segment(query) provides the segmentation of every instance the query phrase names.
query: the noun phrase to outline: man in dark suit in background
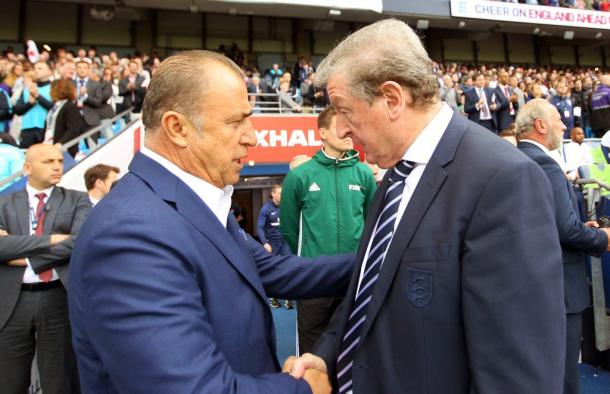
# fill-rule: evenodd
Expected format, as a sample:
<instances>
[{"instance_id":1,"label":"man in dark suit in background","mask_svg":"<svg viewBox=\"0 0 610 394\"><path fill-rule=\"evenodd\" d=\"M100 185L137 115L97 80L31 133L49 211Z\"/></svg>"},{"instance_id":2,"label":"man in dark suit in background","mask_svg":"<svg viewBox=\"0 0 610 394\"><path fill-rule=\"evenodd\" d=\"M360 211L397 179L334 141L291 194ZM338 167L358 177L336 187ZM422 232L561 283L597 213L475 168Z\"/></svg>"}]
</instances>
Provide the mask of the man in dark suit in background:
<instances>
[{"instance_id":1,"label":"man in dark suit in background","mask_svg":"<svg viewBox=\"0 0 610 394\"><path fill-rule=\"evenodd\" d=\"M86 194L56 186L62 178L63 155L54 145L33 145L27 152L24 170L29 179L25 190L0 198L0 243L2 251L0 265L0 371L0 386L3 394L24 394L29 388L32 361L36 352L41 386L44 393L59 394L78 392L78 383L71 345L66 291L68 287L68 263L77 234L91 206Z\"/></svg>"},{"instance_id":2,"label":"man in dark suit in background","mask_svg":"<svg viewBox=\"0 0 610 394\"><path fill-rule=\"evenodd\" d=\"M561 391L565 351L565 307L560 301L563 295L560 245L551 204L538 204L553 198L549 181L538 166L515 149L441 103L432 64L418 36L404 22L386 19L356 31L335 48L318 67L316 83L327 87L331 102L337 111L337 133L340 138L350 137L364 149L368 161L389 169L369 210L353 276L344 301L311 354L288 360L285 368L298 377L306 367L328 372L338 393L468 394L473 393L557 393Z\"/></svg>"},{"instance_id":3,"label":"man in dark suit in background","mask_svg":"<svg viewBox=\"0 0 610 394\"><path fill-rule=\"evenodd\" d=\"M485 76L482 74L478 74L475 80L473 89L469 89L464 92L465 96L464 112L468 115L468 119L480 125L497 134L499 129L498 116L498 111L508 107L508 102L497 88L493 89L485 86Z\"/></svg>"},{"instance_id":4,"label":"man in dark suit in background","mask_svg":"<svg viewBox=\"0 0 610 394\"><path fill-rule=\"evenodd\" d=\"M93 210L77 242L71 262L70 314L83 391L111 393L216 393L235 392L253 394L330 392L328 377L317 371L299 380L281 373L276 355L273 321L267 301L268 297L295 299L344 294L353 265L353 254L307 261L294 256L272 256L242 231L230 212L231 195L249 148L257 143L250 119L251 110L243 75L239 67L223 55L206 51L188 51L170 57L162 63L151 80L143 108L143 122L146 127L146 147L134 157L127 174Z\"/></svg>"},{"instance_id":5,"label":"man in dark suit in background","mask_svg":"<svg viewBox=\"0 0 610 394\"><path fill-rule=\"evenodd\" d=\"M496 97L497 95L504 99L502 103L498 108L497 113L497 128L498 134L504 130L509 129L510 125L514 122L518 107L518 99L512 87L509 86L509 74L505 69L501 69L498 73L498 84L495 90Z\"/></svg>"},{"instance_id":6,"label":"man in dark suit in background","mask_svg":"<svg viewBox=\"0 0 610 394\"><path fill-rule=\"evenodd\" d=\"M119 82L119 95L124 97L123 106L126 109L133 106L133 113L140 113L142 108L143 101L146 93L146 88L142 86L145 78L138 73L139 69L137 62L133 61L130 61L128 66L129 72L127 76Z\"/></svg>"},{"instance_id":7,"label":"man in dark suit in background","mask_svg":"<svg viewBox=\"0 0 610 394\"><path fill-rule=\"evenodd\" d=\"M520 110L516 120L516 132L519 139L518 148L542 168L551 182L553 190L556 223L562 248L563 258L565 302L567 316L566 369L563 393L568 394L579 394L579 379L578 362L582 332L581 312L590 305L590 299L585 254L600 256L609 248L608 242L610 229L598 229L596 222L583 223L580 219L577 199L572 186L555 160L549 155L549 151L560 147L565 128L558 110L545 99L533 99ZM539 201L539 205L549 205L549 200Z\"/></svg>"},{"instance_id":8,"label":"man in dark suit in background","mask_svg":"<svg viewBox=\"0 0 610 394\"><path fill-rule=\"evenodd\" d=\"M101 119L113 117L112 107L107 102L112 95L112 89L108 90L108 86L90 78L91 74L91 60L87 58L83 58L78 60L76 64L76 79L73 81L76 87L77 104L89 129L101 124Z\"/></svg>"}]
</instances>

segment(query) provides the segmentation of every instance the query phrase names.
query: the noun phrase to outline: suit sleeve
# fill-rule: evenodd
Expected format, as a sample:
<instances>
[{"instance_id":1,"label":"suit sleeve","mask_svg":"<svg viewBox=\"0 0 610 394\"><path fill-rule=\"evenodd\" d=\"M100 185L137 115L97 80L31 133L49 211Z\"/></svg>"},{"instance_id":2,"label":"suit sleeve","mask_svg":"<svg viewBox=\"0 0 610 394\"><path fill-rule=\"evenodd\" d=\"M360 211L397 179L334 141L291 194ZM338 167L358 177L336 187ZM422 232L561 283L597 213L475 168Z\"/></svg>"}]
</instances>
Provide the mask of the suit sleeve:
<instances>
[{"instance_id":1,"label":"suit sleeve","mask_svg":"<svg viewBox=\"0 0 610 394\"><path fill-rule=\"evenodd\" d=\"M293 171L288 173L284 181L282 189L282 196L280 214L281 231L283 238L290 248L293 254L298 254L299 227L301 208L300 181Z\"/></svg>"},{"instance_id":2,"label":"suit sleeve","mask_svg":"<svg viewBox=\"0 0 610 394\"><path fill-rule=\"evenodd\" d=\"M265 232L265 228L267 213L267 205L265 204L260 211L257 223L257 234L262 244L264 244L268 242L266 238Z\"/></svg>"},{"instance_id":3,"label":"suit sleeve","mask_svg":"<svg viewBox=\"0 0 610 394\"><path fill-rule=\"evenodd\" d=\"M509 107L509 102L500 88L496 87L496 89L494 89L494 93L496 98L496 104L497 106L496 111L498 111L506 109Z\"/></svg>"},{"instance_id":4,"label":"suit sleeve","mask_svg":"<svg viewBox=\"0 0 610 394\"><path fill-rule=\"evenodd\" d=\"M605 252L608 243L608 239L605 232L601 230L587 227L580 219L574 211L570 196L566 179L561 169L553 159L549 158L541 166L547 175L552 185L555 204L555 216L561 244L575 250L599 257Z\"/></svg>"},{"instance_id":5,"label":"suit sleeve","mask_svg":"<svg viewBox=\"0 0 610 394\"><path fill-rule=\"evenodd\" d=\"M476 107L476 102L472 102L472 96L471 92L465 92L465 97L464 112L468 114L479 112L479 111Z\"/></svg>"},{"instance_id":6,"label":"suit sleeve","mask_svg":"<svg viewBox=\"0 0 610 394\"><path fill-rule=\"evenodd\" d=\"M68 263L74 246L75 240L79 233L80 229L91 209L91 203L87 194L79 192L74 203L75 209L70 232L70 237L62 242L50 247L48 251L33 256L29 258L32 269L37 274L45 271Z\"/></svg>"},{"instance_id":7,"label":"suit sleeve","mask_svg":"<svg viewBox=\"0 0 610 394\"><path fill-rule=\"evenodd\" d=\"M302 299L322 297L341 297L345 295L353 269L356 254L340 254L332 256L322 256L315 258L304 258L292 255L288 256L277 256L269 253L257 242L252 237L247 236L246 246L251 253L253 257L266 292L270 297L286 299Z\"/></svg>"},{"instance_id":8,"label":"suit sleeve","mask_svg":"<svg viewBox=\"0 0 610 394\"><path fill-rule=\"evenodd\" d=\"M39 253L48 251L50 246L50 236L47 235L43 236L15 235L11 234L3 215L6 212L7 206L0 206L0 229L7 231L10 235L4 236L0 236L0 263L2 263L15 259L27 258ZM3 203L7 203L8 200L4 200Z\"/></svg>"},{"instance_id":9,"label":"suit sleeve","mask_svg":"<svg viewBox=\"0 0 610 394\"><path fill-rule=\"evenodd\" d=\"M7 236L0 236L0 262L6 262L14 259L27 258L39 253L48 252L50 247L50 236L31 236L9 235Z\"/></svg>"},{"instance_id":10,"label":"suit sleeve","mask_svg":"<svg viewBox=\"0 0 610 394\"><path fill-rule=\"evenodd\" d=\"M86 99L83 103L89 105L90 107L97 108L101 107L104 103L102 100L103 91L102 90L102 86L100 83L96 83L93 87L93 94L88 94Z\"/></svg>"},{"instance_id":11,"label":"suit sleeve","mask_svg":"<svg viewBox=\"0 0 610 394\"><path fill-rule=\"evenodd\" d=\"M477 393L562 392L565 351L566 324L563 290L563 266L558 234L554 218L553 194L548 180L539 166L531 161L520 161L500 169L488 182L481 195L466 233L462 251L461 271L462 283L462 314L473 387L472 391Z\"/></svg>"},{"instance_id":12,"label":"suit sleeve","mask_svg":"<svg viewBox=\"0 0 610 394\"><path fill-rule=\"evenodd\" d=\"M96 335L89 336L117 392L135 394L149 394L154 384L154 392L163 393L267 394L310 394L311 390L306 382L281 373L271 373L255 376L241 374L232 369L216 342L216 336L207 310L202 302L203 293L189 259L177 244L152 232L144 231L151 222L142 218L131 217L120 226L112 225L104 229L105 237L96 237L80 250L77 258L86 262L87 269L81 278L86 295L83 307L94 320Z\"/></svg>"}]
</instances>

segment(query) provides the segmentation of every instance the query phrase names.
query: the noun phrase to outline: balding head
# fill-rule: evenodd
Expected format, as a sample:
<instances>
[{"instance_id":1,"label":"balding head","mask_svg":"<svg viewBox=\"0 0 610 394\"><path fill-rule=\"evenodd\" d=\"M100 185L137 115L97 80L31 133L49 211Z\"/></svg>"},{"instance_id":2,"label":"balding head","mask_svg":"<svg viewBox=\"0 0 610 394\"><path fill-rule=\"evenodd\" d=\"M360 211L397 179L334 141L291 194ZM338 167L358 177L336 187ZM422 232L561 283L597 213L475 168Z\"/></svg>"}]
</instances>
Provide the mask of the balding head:
<instances>
[{"instance_id":1,"label":"balding head","mask_svg":"<svg viewBox=\"0 0 610 394\"><path fill-rule=\"evenodd\" d=\"M600 81L603 85L610 86L610 76L609 74L605 74L601 76L600 77Z\"/></svg>"},{"instance_id":2,"label":"balding head","mask_svg":"<svg viewBox=\"0 0 610 394\"><path fill-rule=\"evenodd\" d=\"M570 137L572 141L576 143L581 144L584 142L585 135L583 129L579 127L574 127L570 132Z\"/></svg>"},{"instance_id":3,"label":"balding head","mask_svg":"<svg viewBox=\"0 0 610 394\"><path fill-rule=\"evenodd\" d=\"M43 190L59 183L63 174L63 155L57 146L46 144L37 144L30 147L26 153L23 169L25 173L29 178L28 183L37 190Z\"/></svg>"},{"instance_id":4,"label":"balding head","mask_svg":"<svg viewBox=\"0 0 610 394\"><path fill-rule=\"evenodd\" d=\"M520 109L515 121L516 135L518 140L529 139L538 142L547 147L550 151L560 147L565 127L561 120L561 117L557 109L545 99L538 98L531 100L522 107Z\"/></svg>"}]
</instances>

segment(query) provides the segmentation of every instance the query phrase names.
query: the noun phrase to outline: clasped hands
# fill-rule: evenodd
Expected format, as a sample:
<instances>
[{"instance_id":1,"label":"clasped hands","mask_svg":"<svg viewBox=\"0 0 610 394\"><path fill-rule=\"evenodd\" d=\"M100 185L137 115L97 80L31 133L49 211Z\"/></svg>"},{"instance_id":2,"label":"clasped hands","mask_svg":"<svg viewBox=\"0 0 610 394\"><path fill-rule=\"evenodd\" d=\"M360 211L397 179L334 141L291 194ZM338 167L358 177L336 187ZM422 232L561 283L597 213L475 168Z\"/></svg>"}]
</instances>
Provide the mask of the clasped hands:
<instances>
[{"instance_id":1,"label":"clasped hands","mask_svg":"<svg viewBox=\"0 0 610 394\"><path fill-rule=\"evenodd\" d=\"M328 372L324 360L319 357L309 353L305 353L301 357L297 358L291 355L285 362L281 372L288 373L296 379L305 379L309 385L313 393L313 394L324 393L331 393L332 389L328 376Z\"/></svg>"}]
</instances>

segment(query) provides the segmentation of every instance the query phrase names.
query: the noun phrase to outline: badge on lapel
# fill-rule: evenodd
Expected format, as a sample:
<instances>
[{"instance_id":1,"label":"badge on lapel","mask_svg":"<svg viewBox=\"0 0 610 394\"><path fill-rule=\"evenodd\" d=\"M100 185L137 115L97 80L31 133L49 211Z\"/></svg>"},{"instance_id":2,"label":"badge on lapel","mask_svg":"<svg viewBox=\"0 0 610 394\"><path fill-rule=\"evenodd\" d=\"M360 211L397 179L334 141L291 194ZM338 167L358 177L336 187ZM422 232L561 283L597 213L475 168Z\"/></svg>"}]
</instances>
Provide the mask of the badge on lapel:
<instances>
[{"instance_id":1,"label":"badge on lapel","mask_svg":"<svg viewBox=\"0 0 610 394\"><path fill-rule=\"evenodd\" d=\"M425 306L431 301L433 290L433 273L430 271L408 268L407 271L407 297L414 306L420 308Z\"/></svg>"}]
</instances>

